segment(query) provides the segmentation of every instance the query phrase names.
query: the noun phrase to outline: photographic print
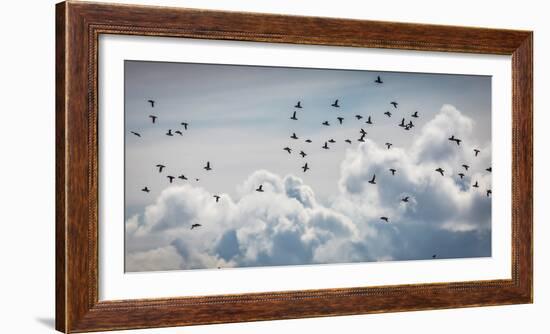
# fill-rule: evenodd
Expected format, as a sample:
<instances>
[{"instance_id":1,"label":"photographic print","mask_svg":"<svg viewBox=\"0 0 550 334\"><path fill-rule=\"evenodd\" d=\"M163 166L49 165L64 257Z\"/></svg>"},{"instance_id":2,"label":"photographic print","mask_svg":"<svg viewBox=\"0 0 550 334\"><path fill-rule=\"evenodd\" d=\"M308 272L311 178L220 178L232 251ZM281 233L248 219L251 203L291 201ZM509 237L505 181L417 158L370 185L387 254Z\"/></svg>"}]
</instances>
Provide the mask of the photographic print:
<instances>
[{"instance_id":1,"label":"photographic print","mask_svg":"<svg viewBox=\"0 0 550 334\"><path fill-rule=\"evenodd\" d=\"M376 71L140 61L126 60L125 65L125 267L127 272L307 265L385 261L438 260L491 256L491 76Z\"/></svg>"}]
</instances>

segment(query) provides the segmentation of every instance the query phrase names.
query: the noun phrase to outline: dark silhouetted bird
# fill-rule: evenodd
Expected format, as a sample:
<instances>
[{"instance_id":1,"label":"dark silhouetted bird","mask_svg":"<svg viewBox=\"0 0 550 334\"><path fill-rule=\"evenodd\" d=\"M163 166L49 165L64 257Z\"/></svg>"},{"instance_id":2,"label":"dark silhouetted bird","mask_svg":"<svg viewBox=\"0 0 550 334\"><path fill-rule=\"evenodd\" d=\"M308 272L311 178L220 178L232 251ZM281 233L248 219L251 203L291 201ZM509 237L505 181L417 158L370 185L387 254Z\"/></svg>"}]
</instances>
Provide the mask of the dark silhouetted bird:
<instances>
[{"instance_id":1,"label":"dark silhouetted bird","mask_svg":"<svg viewBox=\"0 0 550 334\"><path fill-rule=\"evenodd\" d=\"M371 120L371 116L370 115L365 123L368 124L373 124Z\"/></svg>"},{"instance_id":2,"label":"dark silhouetted bird","mask_svg":"<svg viewBox=\"0 0 550 334\"><path fill-rule=\"evenodd\" d=\"M197 224L192 224L191 226L191 230L193 230L194 229L203 226L201 224L195 223Z\"/></svg>"},{"instance_id":3,"label":"dark silhouetted bird","mask_svg":"<svg viewBox=\"0 0 550 334\"><path fill-rule=\"evenodd\" d=\"M330 105L333 107L338 108L340 107L338 103L339 101L337 98L334 103Z\"/></svg>"},{"instance_id":4,"label":"dark silhouetted bird","mask_svg":"<svg viewBox=\"0 0 550 334\"><path fill-rule=\"evenodd\" d=\"M403 202L409 202L409 196L407 196L403 198L400 200Z\"/></svg>"},{"instance_id":5,"label":"dark silhouetted bird","mask_svg":"<svg viewBox=\"0 0 550 334\"><path fill-rule=\"evenodd\" d=\"M419 116L418 115L418 111L415 111L411 116L411 117L418 118Z\"/></svg>"},{"instance_id":6,"label":"dark silhouetted bird","mask_svg":"<svg viewBox=\"0 0 550 334\"><path fill-rule=\"evenodd\" d=\"M138 133L133 131L130 131L131 133L138 137L140 137L142 136Z\"/></svg>"},{"instance_id":7,"label":"dark silhouetted bird","mask_svg":"<svg viewBox=\"0 0 550 334\"><path fill-rule=\"evenodd\" d=\"M207 163L205 167L202 168L208 171L210 171L212 169L210 165L210 163L208 160Z\"/></svg>"},{"instance_id":8,"label":"dark silhouetted bird","mask_svg":"<svg viewBox=\"0 0 550 334\"><path fill-rule=\"evenodd\" d=\"M186 122L181 122L181 125L185 127L184 128L186 131L188 129L188 125L190 125Z\"/></svg>"},{"instance_id":9,"label":"dark silhouetted bird","mask_svg":"<svg viewBox=\"0 0 550 334\"><path fill-rule=\"evenodd\" d=\"M486 192L488 198L492 193L491 188L490 190L489 188Z\"/></svg>"},{"instance_id":10,"label":"dark silhouetted bird","mask_svg":"<svg viewBox=\"0 0 550 334\"><path fill-rule=\"evenodd\" d=\"M436 258L436 254L433 254L432 257L434 260Z\"/></svg>"},{"instance_id":11,"label":"dark silhouetted bird","mask_svg":"<svg viewBox=\"0 0 550 334\"><path fill-rule=\"evenodd\" d=\"M182 180L188 180L186 176L182 174L183 175L179 175L178 178Z\"/></svg>"},{"instance_id":12,"label":"dark silhouetted bird","mask_svg":"<svg viewBox=\"0 0 550 334\"><path fill-rule=\"evenodd\" d=\"M393 144L388 142L384 144L387 146L387 149L390 149Z\"/></svg>"},{"instance_id":13,"label":"dark silhouetted bird","mask_svg":"<svg viewBox=\"0 0 550 334\"><path fill-rule=\"evenodd\" d=\"M349 144L353 143L352 142L350 139L346 139L345 142Z\"/></svg>"},{"instance_id":14,"label":"dark silhouetted bird","mask_svg":"<svg viewBox=\"0 0 550 334\"><path fill-rule=\"evenodd\" d=\"M310 139L306 139L305 142L310 143L312 142Z\"/></svg>"},{"instance_id":15,"label":"dark silhouetted bird","mask_svg":"<svg viewBox=\"0 0 550 334\"><path fill-rule=\"evenodd\" d=\"M215 197L216 202L219 202L220 196L218 195L213 195L214 199Z\"/></svg>"},{"instance_id":16,"label":"dark silhouetted bird","mask_svg":"<svg viewBox=\"0 0 550 334\"><path fill-rule=\"evenodd\" d=\"M156 122L157 116L153 115L149 115L149 118L151 118L153 124Z\"/></svg>"},{"instance_id":17,"label":"dark silhouetted bird","mask_svg":"<svg viewBox=\"0 0 550 334\"><path fill-rule=\"evenodd\" d=\"M389 171L393 174L391 175L395 175L396 169L390 168Z\"/></svg>"},{"instance_id":18,"label":"dark silhouetted bird","mask_svg":"<svg viewBox=\"0 0 550 334\"><path fill-rule=\"evenodd\" d=\"M155 101L153 100L148 100L148 101L151 105L151 107L154 107L155 103Z\"/></svg>"},{"instance_id":19,"label":"dark silhouetted bird","mask_svg":"<svg viewBox=\"0 0 550 334\"><path fill-rule=\"evenodd\" d=\"M297 135L294 133L289 137L293 139L298 139Z\"/></svg>"},{"instance_id":20,"label":"dark silhouetted bird","mask_svg":"<svg viewBox=\"0 0 550 334\"><path fill-rule=\"evenodd\" d=\"M456 145L460 145L461 140L457 138L453 137L455 136L453 135L447 139L450 141L454 141L458 144Z\"/></svg>"},{"instance_id":21,"label":"dark silhouetted bird","mask_svg":"<svg viewBox=\"0 0 550 334\"><path fill-rule=\"evenodd\" d=\"M259 185L257 189L255 190L258 192L264 192L263 187L263 185Z\"/></svg>"},{"instance_id":22,"label":"dark silhouetted bird","mask_svg":"<svg viewBox=\"0 0 550 334\"><path fill-rule=\"evenodd\" d=\"M166 166L161 164L157 164L156 167L159 168L159 173L161 173Z\"/></svg>"},{"instance_id":23,"label":"dark silhouetted bird","mask_svg":"<svg viewBox=\"0 0 550 334\"><path fill-rule=\"evenodd\" d=\"M412 128L408 125L405 125L404 130L410 131L409 130Z\"/></svg>"},{"instance_id":24,"label":"dark silhouetted bird","mask_svg":"<svg viewBox=\"0 0 550 334\"><path fill-rule=\"evenodd\" d=\"M395 107L393 108L397 108L398 104L397 102L393 101L389 103Z\"/></svg>"},{"instance_id":25,"label":"dark silhouetted bird","mask_svg":"<svg viewBox=\"0 0 550 334\"><path fill-rule=\"evenodd\" d=\"M383 216L381 217L380 218L380 219L388 223L389 223L389 218L384 216Z\"/></svg>"},{"instance_id":26,"label":"dark silhouetted bird","mask_svg":"<svg viewBox=\"0 0 550 334\"><path fill-rule=\"evenodd\" d=\"M356 119L359 120L363 118L363 116L359 115L355 115Z\"/></svg>"},{"instance_id":27,"label":"dark silhouetted bird","mask_svg":"<svg viewBox=\"0 0 550 334\"><path fill-rule=\"evenodd\" d=\"M392 112L386 111L384 114L389 117L391 117L392 114L390 113Z\"/></svg>"},{"instance_id":28,"label":"dark silhouetted bird","mask_svg":"<svg viewBox=\"0 0 550 334\"><path fill-rule=\"evenodd\" d=\"M480 150L478 149L474 149L475 154L476 158L480 152Z\"/></svg>"},{"instance_id":29,"label":"dark silhouetted bird","mask_svg":"<svg viewBox=\"0 0 550 334\"><path fill-rule=\"evenodd\" d=\"M375 175L374 173L372 179L367 182L371 184L376 184L375 179Z\"/></svg>"},{"instance_id":30,"label":"dark silhouetted bird","mask_svg":"<svg viewBox=\"0 0 550 334\"><path fill-rule=\"evenodd\" d=\"M145 187L141 189L141 191L149 193L150 191L148 187Z\"/></svg>"},{"instance_id":31,"label":"dark silhouetted bird","mask_svg":"<svg viewBox=\"0 0 550 334\"><path fill-rule=\"evenodd\" d=\"M362 135L366 135L368 133L362 128L361 127L360 132Z\"/></svg>"},{"instance_id":32,"label":"dark silhouetted bird","mask_svg":"<svg viewBox=\"0 0 550 334\"><path fill-rule=\"evenodd\" d=\"M380 77L381 76L377 76L377 78L374 82L378 84L382 84L383 82Z\"/></svg>"},{"instance_id":33,"label":"dark silhouetted bird","mask_svg":"<svg viewBox=\"0 0 550 334\"><path fill-rule=\"evenodd\" d=\"M492 172L492 167L488 167L490 168L486 168L487 173L488 172Z\"/></svg>"},{"instance_id":34,"label":"dark silhouetted bird","mask_svg":"<svg viewBox=\"0 0 550 334\"><path fill-rule=\"evenodd\" d=\"M168 136L173 136L172 131L170 128L166 134Z\"/></svg>"},{"instance_id":35,"label":"dark silhouetted bird","mask_svg":"<svg viewBox=\"0 0 550 334\"><path fill-rule=\"evenodd\" d=\"M463 164L462 166L467 172L469 168L469 165Z\"/></svg>"},{"instance_id":36,"label":"dark silhouetted bird","mask_svg":"<svg viewBox=\"0 0 550 334\"><path fill-rule=\"evenodd\" d=\"M169 179L169 183L172 183L175 178L176 177L172 176L168 175L169 176L165 176Z\"/></svg>"},{"instance_id":37,"label":"dark silhouetted bird","mask_svg":"<svg viewBox=\"0 0 550 334\"><path fill-rule=\"evenodd\" d=\"M305 172L309 169L311 168L309 168L307 163L304 164L306 165L302 166L303 171Z\"/></svg>"},{"instance_id":38,"label":"dark silhouetted bird","mask_svg":"<svg viewBox=\"0 0 550 334\"><path fill-rule=\"evenodd\" d=\"M340 124L342 124L344 119L343 117L337 117L337 121L338 120Z\"/></svg>"},{"instance_id":39,"label":"dark silhouetted bird","mask_svg":"<svg viewBox=\"0 0 550 334\"><path fill-rule=\"evenodd\" d=\"M328 121L324 121L322 124L322 125L329 126L330 125Z\"/></svg>"},{"instance_id":40,"label":"dark silhouetted bird","mask_svg":"<svg viewBox=\"0 0 550 334\"><path fill-rule=\"evenodd\" d=\"M288 147L286 147L284 148L282 149L286 151L290 154L291 154L292 149Z\"/></svg>"},{"instance_id":41,"label":"dark silhouetted bird","mask_svg":"<svg viewBox=\"0 0 550 334\"><path fill-rule=\"evenodd\" d=\"M296 116L296 111L294 111L292 116L289 118L292 120L298 120Z\"/></svg>"},{"instance_id":42,"label":"dark silhouetted bird","mask_svg":"<svg viewBox=\"0 0 550 334\"><path fill-rule=\"evenodd\" d=\"M299 153L302 157L303 158L308 155L303 151L299 151L301 152Z\"/></svg>"},{"instance_id":43,"label":"dark silhouetted bird","mask_svg":"<svg viewBox=\"0 0 550 334\"><path fill-rule=\"evenodd\" d=\"M407 123L407 127L411 128L415 126L414 125L411 120L410 120L408 124Z\"/></svg>"},{"instance_id":44,"label":"dark silhouetted bird","mask_svg":"<svg viewBox=\"0 0 550 334\"><path fill-rule=\"evenodd\" d=\"M301 103L301 101L298 101L296 105L293 107L298 108L302 108Z\"/></svg>"},{"instance_id":45,"label":"dark silhouetted bird","mask_svg":"<svg viewBox=\"0 0 550 334\"><path fill-rule=\"evenodd\" d=\"M474 185L471 187L478 188L479 188L478 181L476 181Z\"/></svg>"},{"instance_id":46,"label":"dark silhouetted bird","mask_svg":"<svg viewBox=\"0 0 550 334\"><path fill-rule=\"evenodd\" d=\"M358 140L360 142L365 142L365 138L366 134L364 132Z\"/></svg>"},{"instance_id":47,"label":"dark silhouetted bird","mask_svg":"<svg viewBox=\"0 0 550 334\"><path fill-rule=\"evenodd\" d=\"M327 141L326 143L325 141L324 146L321 147L324 149L329 149Z\"/></svg>"},{"instance_id":48,"label":"dark silhouetted bird","mask_svg":"<svg viewBox=\"0 0 550 334\"><path fill-rule=\"evenodd\" d=\"M198 178L196 178L195 181L197 182L201 179Z\"/></svg>"},{"instance_id":49,"label":"dark silhouetted bird","mask_svg":"<svg viewBox=\"0 0 550 334\"><path fill-rule=\"evenodd\" d=\"M175 133L180 135L181 137L183 134L181 131L177 130L176 129Z\"/></svg>"},{"instance_id":50,"label":"dark silhouetted bird","mask_svg":"<svg viewBox=\"0 0 550 334\"><path fill-rule=\"evenodd\" d=\"M402 119L401 123L397 124L401 127L405 127L405 118L402 118Z\"/></svg>"},{"instance_id":51,"label":"dark silhouetted bird","mask_svg":"<svg viewBox=\"0 0 550 334\"><path fill-rule=\"evenodd\" d=\"M444 170L442 168L438 168L434 170L438 172L443 176L444 176Z\"/></svg>"},{"instance_id":52,"label":"dark silhouetted bird","mask_svg":"<svg viewBox=\"0 0 550 334\"><path fill-rule=\"evenodd\" d=\"M465 175L465 174L462 173L457 174L459 175L462 180Z\"/></svg>"},{"instance_id":53,"label":"dark silhouetted bird","mask_svg":"<svg viewBox=\"0 0 550 334\"><path fill-rule=\"evenodd\" d=\"M337 142L333 139L328 140L329 143L333 143Z\"/></svg>"}]
</instances>

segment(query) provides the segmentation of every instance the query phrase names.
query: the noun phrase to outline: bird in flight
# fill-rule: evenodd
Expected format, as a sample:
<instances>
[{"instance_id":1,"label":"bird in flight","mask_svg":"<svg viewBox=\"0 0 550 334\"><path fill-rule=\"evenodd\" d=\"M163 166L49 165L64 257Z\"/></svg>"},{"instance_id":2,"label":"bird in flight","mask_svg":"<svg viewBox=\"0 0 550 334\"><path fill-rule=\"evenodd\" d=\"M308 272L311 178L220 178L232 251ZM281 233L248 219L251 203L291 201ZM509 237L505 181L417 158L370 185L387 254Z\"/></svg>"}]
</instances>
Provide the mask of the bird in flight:
<instances>
[{"instance_id":1,"label":"bird in flight","mask_svg":"<svg viewBox=\"0 0 550 334\"><path fill-rule=\"evenodd\" d=\"M185 127L184 128L186 131L188 128L188 123L186 122L181 122L181 125Z\"/></svg>"},{"instance_id":2,"label":"bird in flight","mask_svg":"<svg viewBox=\"0 0 550 334\"><path fill-rule=\"evenodd\" d=\"M478 188L479 188L478 181L476 181L474 185L471 187Z\"/></svg>"},{"instance_id":3,"label":"bird in flight","mask_svg":"<svg viewBox=\"0 0 550 334\"><path fill-rule=\"evenodd\" d=\"M436 254L433 254L432 257L434 260L436 258Z\"/></svg>"},{"instance_id":4,"label":"bird in flight","mask_svg":"<svg viewBox=\"0 0 550 334\"><path fill-rule=\"evenodd\" d=\"M297 135L294 133L289 137L293 139L298 139Z\"/></svg>"},{"instance_id":5,"label":"bird in flight","mask_svg":"<svg viewBox=\"0 0 550 334\"><path fill-rule=\"evenodd\" d=\"M344 119L343 117L337 117L338 120L340 124L342 124Z\"/></svg>"},{"instance_id":6,"label":"bird in flight","mask_svg":"<svg viewBox=\"0 0 550 334\"><path fill-rule=\"evenodd\" d=\"M485 169L487 170L485 171L492 172L492 167L490 167Z\"/></svg>"},{"instance_id":7,"label":"bird in flight","mask_svg":"<svg viewBox=\"0 0 550 334\"><path fill-rule=\"evenodd\" d=\"M198 181L201 179L197 178L194 180L198 182Z\"/></svg>"},{"instance_id":8,"label":"bird in flight","mask_svg":"<svg viewBox=\"0 0 550 334\"><path fill-rule=\"evenodd\" d=\"M465 174L462 173L457 174L459 175L462 180L465 175Z\"/></svg>"},{"instance_id":9,"label":"bird in flight","mask_svg":"<svg viewBox=\"0 0 550 334\"><path fill-rule=\"evenodd\" d=\"M389 117L391 117L392 114L390 113L392 112L386 111L387 112L383 113Z\"/></svg>"},{"instance_id":10,"label":"bird in flight","mask_svg":"<svg viewBox=\"0 0 550 334\"><path fill-rule=\"evenodd\" d=\"M156 167L159 168L159 173L161 173L166 166L161 164L157 164Z\"/></svg>"},{"instance_id":11,"label":"bird in flight","mask_svg":"<svg viewBox=\"0 0 550 334\"><path fill-rule=\"evenodd\" d=\"M367 133L362 127L360 130L361 135L367 135Z\"/></svg>"},{"instance_id":12,"label":"bird in flight","mask_svg":"<svg viewBox=\"0 0 550 334\"><path fill-rule=\"evenodd\" d=\"M402 120L400 124L397 124L401 127L405 127L405 118L402 118Z\"/></svg>"},{"instance_id":13,"label":"bird in flight","mask_svg":"<svg viewBox=\"0 0 550 334\"><path fill-rule=\"evenodd\" d=\"M363 118L363 116L359 115L355 115L356 119L359 120Z\"/></svg>"},{"instance_id":14,"label":"bird in flight","mask_svg":"<svg viewBox=\"0 0 550 334\"><path fill-rule=\"evenodd\" d=\"M324 146L321 147L324 149L329 149L327 141L326 143L325 141Z\"/></svg>"},{"instance_id":15,"label":"bird in flight","mask_svg":"<svg viewBox=\"0 0 550 334\"><path fill-rule=\"evenodd\" d=\"M154 125L155 121L156 123L157 116L153 115L149 115L149 117Z\"/></svg>"},{"instance_id":16,"label":"bird in flight","mask_svg":"<svg viewBox=\"0 0 550 334\"><path fill-rule=\"evenodd\" d=\"M329 126L330 125L328 121L324 121L322 124L322 125Z\"/></svg>"},{"instance_id":17,"label":"bird in flight","mask_svg":"<svg viewBox=\"0 0 550 334\"><path fill-rule=\"evenodd\" d=\"M338 103L339 101L337 98L334 103L330 105L333 107L338 108L340 107Z\"/></svg>"},{"instance_id":18,"label":"bird in flight","mask_svg":"<svg viewBox=\"0 0 550 334\"><path fill-rule=\"evenodd\" d=\"M183 134L181 131L177 130L176 129L175 133L180 135L181 137Z\"/></svg>"},{"instance_id":19,"label":"bird in flight","mask_svg":"<svg viewBox=\"0 0 550 334\"><path fill-rule=\"evenodd\" d=\"M389 170L392 174L392 176L395 175L396 169L390 168Z\"/></svg>"},{"instance_id":20,"label":"bird in flight","mask_svg":"<svg viewBox=\"0 0 550 334\"><path fill-rule=\"evenodd\" d=\"M403 202L409 202L409 196L407 196L403 198L400 200Z\"/></svg>"},{"instance_id":21,"label":"bird in flight","mask_svg":"<svg viewBox=\"0 0 550 334\"><path fill-rule=\"evenodd\" d=\"M492 193L491 188L490 190L489 188L486 192L488 198Z\"/></svg>"},{"instance_id":22,"label":"bird in flight","mask_svg":"<svg viewBox=\"0 0 550 334\"><path fill-rule=\"evenodd\" d=\"M373 124L371 120L371 116L370 115L365 123L368 124Z\"/></svg>"},{"instance_id":23,"label":"bird in flight","mask_svg":"<svg viewBox=\"0 0 550 334\"><path fill-rule=\"evenodd\" d=\"M148 100L148 101L151 105L151 107L154 107L155 103L155 101L153 100Z\"/></svg>"},{"instance_id":24,"label":"bird in flight","mask_svg":"<svg viewBox=\"0 0 550 334\"><path fill-rule=\"evenodd\" d=\"M133 131L130 131L131 133L138 137L140 137L142 136L138 133Z\"/></svg>"},{"instance_id":25,"label":"bird in flight","mask_svg":"<svg viewBox=\"0 0 550 334\"><path fill-rule=\"evenodd\" d=\"M214 199L215 197L216 202L219 202L220 196L218 195L213 195Z\"/></svg>"},{"instance_id":26,"label":"bird in flight","mask_svg":"<svg viewBox=\"0 0 550 334\"><path fill-rule=\"evenodd\" d=\"M411 116L411 117L418 118L419 116L418 115L418 111L415 111Z\"/></svg>"},{"instance_id":27,"label":"bird in flight","mask_svg":"<svg viewBox=\"0 0 550 334\"><path fill-rule=\"evenodd\" d=\"M310 143L312 142L310 139L306 139L305 142Z\"/></svg>"},{"instance_id":28,"label":"bird in flight","mask_svg":"<svg viewBox=\"0 0 550 334\"><path fill-rule=\"evenodd\" d=\"M148 187L145 187L141 189L141 191L149 193L150 191Z\"/></svg>"},{"instance_id":29,"label":"bird in flight","mask_svg":"<svg viewBox=\"0 0 550 334\"><path fill-rule=\"evenodd\" d=\"M346 139L345 142L348 142L346 143L351 144L352 143L350 139Z\"/></svg>"},{"instance_id":30,"label":"bird in flight","mask_svg":"<svg viewBox=\"0 0 550 334\"><path fill-rule=\"evenodd\" d=\"M397 108L398 104L397 102L393 101L389 103L395 107L393 108Z\"/></svg>"},{"instance_id":31,"label":"bird in flight","mask_svg":"<svg viewBox=\"0 0 550 334\"><path fill-rule=\"evenodd\" d=\"M476 158L480 152L480 150L478 149L474 149L475 154Z\"/></svg>"},{"instance_id":32,"label":"bird in flight","mask_svg":"<svg viewBox=\"0 0 550 334\"><path fill-rule=\"evenodd\" d=\"M298 108L302 108L301 103L301 101L298 101L296 105L293 107Z\"/></svg>"},{"instance_id":33,"label":"bird in flight","mask_svg":"<svg viewBox=\"0 0 550 334\"><path fill-rule=\"evenodd\" d=\"M366 133L363 133L359 139L357 140L360 142L365 142L365 139L364 139L366 135Z\"/></svg>"},{"instance_id":34,"label":"bird in flight","mask_svg":"<svg viewBox=\"0 0 550 334\"><path fill-rule=\"evenodd\" d=\"M284 148L282 149L286 151L290 154L291 154L292 149L288 147L286 147Z\"/></svg>"},{"instance_id":35,"label":"bird in flight","mask_svg":"<svg viewBox=\"0 0 550 334\"><path fill-rule=\"evenodd\" d=\"M375 179L375 175L374 173L372 179L367 182L371 184L376 184Z\"/></svg>"},{"instance_id":36,"label":"bird in flight","mask_svg":"<svg viewBox=\"0 0 550 334\"><path fill-rule=\"evenodd\" d=\"M382 84L384 82L382 81L380 76L377 76L377 78L374 82L378 84Z\"/></svg>"},{"instance_id":37,"label":"bird in flight","mask_svg":"<svg viewBox=\"0 0 550 334\"><path fill-rule=\"evenodd\" d=\"M296 111L294 111L292 116L289 118L292 120L298 120L296 116Z\"/></svg>"},{"instance_id":38,"label":"bird in flight","mask_svg":"<svg viewBox=\"0 0 550 334\"><path fill-rule=\"evenodd\" d=\"M405 124L404 130L405 130L409 131L411 128L408 124L406 126Z\"/></svg>"},{"instance_id":39,"label":"bird in flight","mask_svg":"<svg viewBox=\"0 0 550 334\"><path fill-rule=\"evenodd\" d=\"M469 168L469 165L463 164L462 166L467 172Z\"/></svg>"},{"instance_id":40,"label":"bird in flight","mask_svg":"<svg viewBox=\"0 0 550 334\"><path fill-rule=\"evenodd\" d=\"M207 163L205 167L202 168L208 171L210 171L212 169L210 165L210 163L208 160Z\"/></svg>"},{"instance_id":41,"label":"bird in flight","mask_svg":"<svg viewBox=\"0 0 550 334\"><path fill-rule=\"evenodd\" d=\"M410 119L409 122L407 125L407 127L411 128L415 126L414 125Z\"/></svg>"},{"instance_id":42,"label":"bird in flight","mask_svg":"<svg viewBox=\"0 0 550 334\"><path fill-rule=\"evenodd\" d=\"M443 177L444 175L444 170L443 169L439 167L440 168L435 169L435 171L439 172Z\"/></svg>"},{"instance_id":43,"label":"bird in flight","mask_svg":"<svg viewBox=\"0 0 550 334\"><path fill-rule=\"evenodd\" d=\"M454 141L458 144L456 145L460 145L461 140L457 138L453 137L455 136L453 135L447 139L450 141Z\"/></svg>"},{"instance_id":44,"label":"bird in flight","mask_svg":"<svg viewBox=\"0 0 550 334\"><path fill-rule=\"evenodd\" d=\"M179 175L178 178L182 180L188 180L186 176L185 178L185 175L181 174L183 175Z\"/></svg>"},{"instance_id":45,"label":"bird in flight","mask_svg":"<svg viewBox=\"0 0 550 334\"><path fill-rule=\"evenodd\" d=\"M387 217L384 216L380 217L380 219L385 221L385 222L389 223L389 218Z\"/></svg>"},{"instance_id":46,"label":"bird in flight","mask_svg":"<svg viewBox=\"0 0 550 334\"><path fill-rule=\"evenodd\" d=\"M203 226L201 224L195 223L197 224L192 224L191 226L191 230L193 230L194 229Z\"/></svg>"},{"instance_id":47,"label":"bird in flight","mask_svg":"<svg viewBox=\"0 0 550 334\"><path fill-rule=\"evenodd\" d=\"M308 169L311 169L309 168L307 163L305 163L305 165L301 167L305 173Z\"/></svg>"},{"instance_id":48,"label":"bird in flight","mask_svg":"<svg viewBox=\"0 0 550 334\"><path fill-rule=\"evenodd\" d=\"M299 151L301 152L299 153L302 157L303 158L308 155L303 151Z\"/></svg>"},{"instance_id":49,"label":"bird in flight","mask_svg":"<svg viewBox=\"0 0 550 334\"><path fill-rule=\"evenodd\" d=\"M327 142L331 143L335 143L335 140L333 139L331 139Z\"/></svg>"},{"instance_id":50,"label":"bird in flight","mask_svg":"<svg viewBox=\"0 0 550 334\"><path fill-rule=\"evenodd\" d=\"M168 136L173 136L172 131L170 128L166 134Z\"/></svg>"},{"instance_id":51,"label":"bird in flight","mask_svg":"<svg viewBox=\"0 0 550 334\"><path fill-rule=\"evenodd\" d=\"M393 144L388 142L384 144L387 146L387 149L390 149Z\"/></svg>"},{"instance_id":52,"label":"bird in flight","mask_svg":"<svg viewBox=\"0 0 550 334\"><path fill-rule=\"evenodd\" d=\"M175 178L176 177L172 176L168 175L169 176L165 176L169 179L169 183L172 183Z\"/></svg>"},{"instance_id":53,"label":"bird in flight","mask_svg":"<svg viewBox=\"0 0 550 334\"><path fill-rule=\"evenodd\" d=\"M259 187L255 190L258 192L264 192L263 187L263 185L259 185Z\"/></svg>"}]
</instances>

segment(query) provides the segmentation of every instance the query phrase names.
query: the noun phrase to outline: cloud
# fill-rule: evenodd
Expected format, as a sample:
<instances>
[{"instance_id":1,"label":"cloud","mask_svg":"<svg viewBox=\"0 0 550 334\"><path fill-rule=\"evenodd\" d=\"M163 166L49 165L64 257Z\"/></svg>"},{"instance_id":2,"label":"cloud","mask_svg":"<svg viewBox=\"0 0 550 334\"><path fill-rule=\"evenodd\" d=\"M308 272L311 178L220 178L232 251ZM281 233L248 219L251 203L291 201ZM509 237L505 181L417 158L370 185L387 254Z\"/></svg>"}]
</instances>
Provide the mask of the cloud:
<instances>
[{"instance_id":1,"label":"cloud","mask_svg":"<svg viewBox=\"0 0 550 334\"><path fill-rule=\"evenodd\" d=\"M491 175L483 170L490 165L490 143L482 146L468 142L473 130L472 121L452 106L445 105L437 115L419 130L409 151L395 146L389 149L370 139L354 148L347 150L340 167L339 193L322 203L316 198L315 193L302 179L294 175L280 176L265 170L255 171L238 186L235 198L223 193L218 204L205 189L189 185L175 186L163 190L154 204L148 206L143 212L128 219L126 223L127 251L126 271L131 271L287 265L419 259L430 258L435 251L441 257L490 256L491 202L484 192L490 187ZM464 179L457 177L463 163L468 163L471 167ZM452 134L465 140L459 147L446 139ZM390 224L380 222L379 216L390 216ZM445 168L445 178L434 171L437 167ZM481 187L476 190L470 186L475 179ZM480 155L474 158L473 147L481 149ZM375 173L377 185L367 183ZM261 183L265 191L261 193L254 191ZM190 226L197 223L203 226L191 231ZM396 176L390 175L389 168L396 168ZM405 196L410 197L407 204L400 200Z\"/></svg>"}]
</instances>

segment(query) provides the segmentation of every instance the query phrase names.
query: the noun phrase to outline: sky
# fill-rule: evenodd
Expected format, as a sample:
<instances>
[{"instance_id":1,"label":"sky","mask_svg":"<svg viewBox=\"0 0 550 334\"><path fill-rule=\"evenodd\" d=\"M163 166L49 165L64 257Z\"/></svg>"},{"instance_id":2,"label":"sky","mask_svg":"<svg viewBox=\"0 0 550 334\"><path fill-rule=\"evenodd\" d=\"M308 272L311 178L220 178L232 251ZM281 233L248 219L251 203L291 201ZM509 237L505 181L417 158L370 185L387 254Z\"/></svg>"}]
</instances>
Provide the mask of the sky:
<instances>
[{"instance_id":1,"label":"sky","mask_svg":"<svg viewBox=\"0 0 550 334\"><path fill-rule=\"evenodd\" d=\"M125 167L126 271L172 270L400 260L482 257L491 255L491 198L485 193L491 186L490 173L484 169L491 167L491 77L479 76L224 65L125 61ZM415 126L408 131L398 126L402 118L413 121ZM167 175L178 176L183 174L189 179L169 183ZM452 135L463 140L460 145L446 139ZM168 129L181 131L182 135L166 136ZM331 138L335 140L328 150L320 148ZM359 142L360 129L366 130L365 142ZM160 163L167 166L161 174L155 166ZM213 168L210 172L203 169L208 160ZM434 171L439 167L445 169L445 177ZM307 161L310 170L303 172L301 168ZM375 173L377 185L368 183ZM262 183L266 192L254 191ZM377 76L381 76L383 84L374 83ZM159 116L152 125L149 115ZM338 98L340 108L330 106ZM389 222L380 221L381 216L389 216ZM389 168L397 169L396 175L390 175ZM388 150L384 145L387 141L394 145ZM296 110L298 120L289 119ZM468 164L471 168L466 172L461 164ZM369 115L374 124L364 123ZM182 122L189 123L188 130L183 129ZM308 155L303 158L297 154L301 151ZM202 226L191 230L192 223ZM471 188L477 180L480 188ZM151 192L140 191L146 185ZM221 195L218 203L212 195ZM302 108L293 107L300 100ZM417 110L419 118L410 117ZM336 117L345 118L340 125ZM284 147L293 148L290 155ZM294 132L299 139L289 138ZM390 110L392 118L383 114ZM365 117L357 121L355 114ZM481 151L476 157L473 148ZM153 108L148 100L156 101Z\"/></svg>"}]
</instances>

